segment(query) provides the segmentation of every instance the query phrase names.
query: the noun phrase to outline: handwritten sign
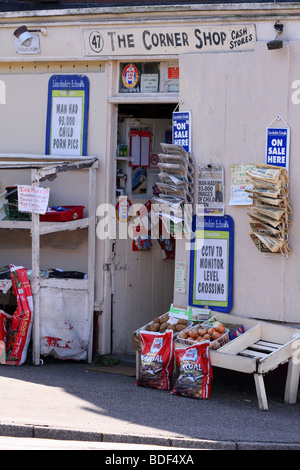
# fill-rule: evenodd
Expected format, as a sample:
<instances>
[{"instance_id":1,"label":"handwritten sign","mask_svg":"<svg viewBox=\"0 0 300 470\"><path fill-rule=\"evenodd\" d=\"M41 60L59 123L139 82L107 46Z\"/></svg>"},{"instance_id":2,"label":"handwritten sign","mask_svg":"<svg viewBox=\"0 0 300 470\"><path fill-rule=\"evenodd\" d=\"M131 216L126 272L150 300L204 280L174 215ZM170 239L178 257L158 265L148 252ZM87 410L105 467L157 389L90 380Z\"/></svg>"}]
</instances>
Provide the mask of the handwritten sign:
<instances>
[{"instance_id":1,"label":"handwritten sign","mask_svg":"<svg viewBox=\"0 0 300 470\"><path fill-rule=\"evenodd\" d=\"M230 167L230 177L231 181L230 192L230 198L229 205L253 205L253 200L249 196L246 190L252 188L252 185L247 182L247 177L246 172L250 169L255 168L255 164L231 164Z\"/></svg>"},{"instance_id":2,"label":"handwritten sign","mask_svg":"<svg viewBox=\"0 0 300 470\"><path fill-rule=\"evenodd\" d=\"M45 214L47 210L50 190L48 188L26 185L18 185L18 210L21 212L29 212L41 214Z\"/></svg>"}]
</instances>

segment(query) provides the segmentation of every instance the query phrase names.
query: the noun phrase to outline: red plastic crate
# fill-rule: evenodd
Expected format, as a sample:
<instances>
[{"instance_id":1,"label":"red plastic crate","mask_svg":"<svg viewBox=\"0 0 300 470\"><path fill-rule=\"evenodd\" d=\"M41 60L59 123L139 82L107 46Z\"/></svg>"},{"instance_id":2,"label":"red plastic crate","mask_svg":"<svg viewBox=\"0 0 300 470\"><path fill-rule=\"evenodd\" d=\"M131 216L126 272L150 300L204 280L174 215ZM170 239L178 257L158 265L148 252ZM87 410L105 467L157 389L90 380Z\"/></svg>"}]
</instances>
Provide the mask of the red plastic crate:
<instances>
[{"instance_id":1,"label":"red plastic crate","mask_svg":"<svg viewBox=\"0 0 300 470\"><path fill-rule=\"evenodd\" d=\"M63 205L62 207L66 208L68 210L62 211L49 211L44 214L45 215L40 215L40 221L51 222L63 222L75 220L84 218L83 217L83 211L85 207L86 206L75 206Z\"/></svg>"}]
</instances>

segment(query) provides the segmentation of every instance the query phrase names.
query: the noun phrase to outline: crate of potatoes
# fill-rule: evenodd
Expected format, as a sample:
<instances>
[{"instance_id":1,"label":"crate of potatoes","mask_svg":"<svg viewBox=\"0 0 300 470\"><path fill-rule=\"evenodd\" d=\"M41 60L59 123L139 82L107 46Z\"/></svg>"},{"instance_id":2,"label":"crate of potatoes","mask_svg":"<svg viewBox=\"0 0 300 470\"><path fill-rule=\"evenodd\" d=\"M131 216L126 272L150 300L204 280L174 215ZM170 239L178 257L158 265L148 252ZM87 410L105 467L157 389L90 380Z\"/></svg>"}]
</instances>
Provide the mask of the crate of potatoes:
<instances>
[{"instance_id":1,"label":"crate of potatoes","mask_svg":"<svg viewBox=\"0 0 300 470\"><path fill-rule=\"evenodd\" d=\"M155 318L150 322L145 325L133 333L133 345L136 349L140 349L140 340L139 336L141 331L150 331L154 332L163 333L167 331L168 329L172 329L174 334L174 340L177 340L179 333L185 329L192 326L194 322L181 318L177 318L168 312L160 316Z\"/></svg>"}]
</instances>

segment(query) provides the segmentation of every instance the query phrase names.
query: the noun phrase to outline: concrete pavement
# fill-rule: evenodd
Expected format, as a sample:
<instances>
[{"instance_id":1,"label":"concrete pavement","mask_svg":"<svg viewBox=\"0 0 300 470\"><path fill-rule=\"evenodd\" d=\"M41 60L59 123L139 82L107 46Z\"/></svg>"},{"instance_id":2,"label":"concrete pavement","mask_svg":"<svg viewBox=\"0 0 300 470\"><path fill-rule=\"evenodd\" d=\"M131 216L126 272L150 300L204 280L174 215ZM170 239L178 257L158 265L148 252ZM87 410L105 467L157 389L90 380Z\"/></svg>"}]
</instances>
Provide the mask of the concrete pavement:
<instances>
[{"instance_id":1,"label":"concrete pavement","mask_svg":"<svg viewBox=\"0 0 300 470\"><path fill-rule=\"evenodd\" d=\"M140 387L135 384L134 369L134 356L121 359L121 365L128 367L126 375L122 374L102 372L100 367L81 362L61 361L45 357L44 365L37 367L33 366L30 361L20 367L0 366L0 435L7 436L98 442L106 442L146 446L151 445L187 449L227 449L231 450L250 449L300 449L300 400L294 405L285 405L283 400L286 371L285 365L268 374L265 378L269 410L264 412L259 410L256 397L253 376L215 368L209 400L199 400L171 395L169 391L156 390Z\"/></svg>"}]
</instances>

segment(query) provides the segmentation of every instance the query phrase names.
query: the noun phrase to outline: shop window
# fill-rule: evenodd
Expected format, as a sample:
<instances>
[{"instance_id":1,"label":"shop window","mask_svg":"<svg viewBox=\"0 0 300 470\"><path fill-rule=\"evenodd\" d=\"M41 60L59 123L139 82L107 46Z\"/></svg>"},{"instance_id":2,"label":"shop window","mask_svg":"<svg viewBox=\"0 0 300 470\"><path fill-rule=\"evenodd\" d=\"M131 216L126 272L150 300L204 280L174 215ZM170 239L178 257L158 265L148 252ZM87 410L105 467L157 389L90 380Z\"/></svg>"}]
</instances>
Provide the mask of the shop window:
<instances>
[{"instance_id":1,"label":"shop window","mask_svg":"<svg viewBox=\"0 0 300 470\"><path fill-rule=\"evenodd\" d=\"M177 61L163 61L161 62L132 62L120 63L119 89L119 93L164 93L173 92L178 93L179 89L179 66Z\"/></svg>"},{"instance_id":2,"label":"shop window","mask_svg":"<svg viewBox=\"0 0 300 470\"><path fill-rule=\"evenodd\" d=\"M132 62L128 63L120 63L120 74L119 91L122 93L155 93L159 92L160 80L160 64L156 62L148 62L142 63L136 62Z\"/></svg>"}]
</instances>

